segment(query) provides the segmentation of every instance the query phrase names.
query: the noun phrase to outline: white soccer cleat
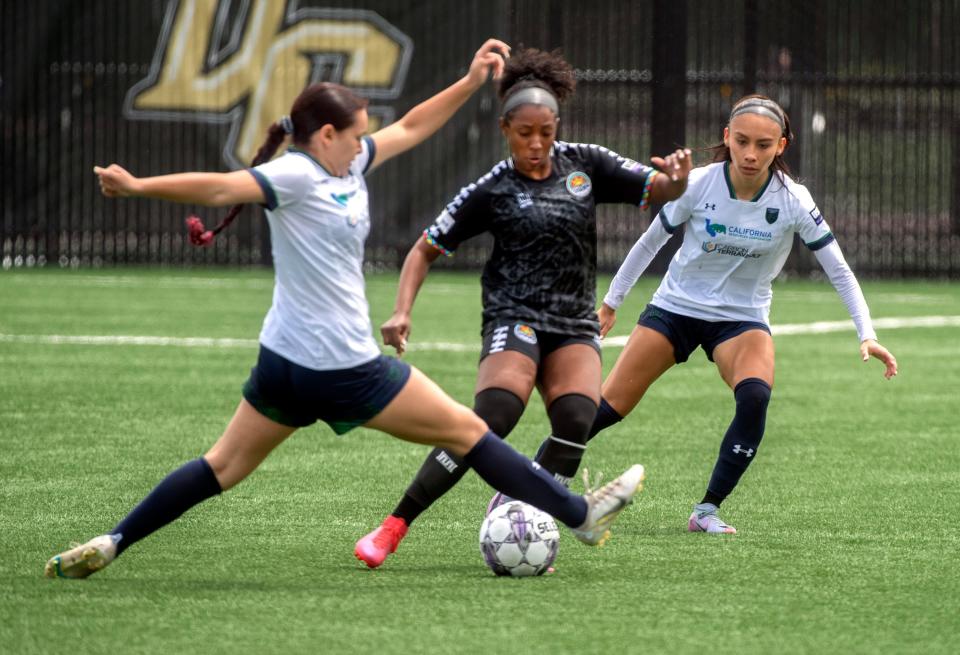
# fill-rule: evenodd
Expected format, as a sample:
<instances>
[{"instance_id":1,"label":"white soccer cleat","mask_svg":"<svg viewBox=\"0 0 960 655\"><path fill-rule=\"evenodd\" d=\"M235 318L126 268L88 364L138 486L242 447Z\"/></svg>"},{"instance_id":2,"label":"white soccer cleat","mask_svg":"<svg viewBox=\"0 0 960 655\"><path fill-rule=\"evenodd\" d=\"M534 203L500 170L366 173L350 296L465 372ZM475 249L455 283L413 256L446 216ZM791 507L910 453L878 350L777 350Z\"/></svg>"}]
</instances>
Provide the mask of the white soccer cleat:
<instances>
[{"instance_id":1,"label":"white soccer cleat","mask_svg":"<svg viewBox=\"0 0 960 655\"><path fill-rule=\"evenodd\" d=\"M688 530L691 532L703 532L715 534L736 534L736 529L722 521L717 514L718 509L717 506L711 503L702 503L696 505L688 521Z\"/></svg>"},{"instance_id":2,"label":"white soccer cleat","mask_svg":"<svg viewBox=\"0 0 960 655\"><path fill-rule=\"evenodd\" d=\"M588 490L583 496L588 505L586 521L572 531L579 540L589 545L602 545L610 536L609 526L624 508L632 502L633 496L642 489L642 483L645 477L645 471L642 465L637 464L609 483L593 491ZM588 476L584 470L585 484Z\"/></svg>"},{"instance_id":3,"label":"white soccer cleat","mask_svg":"<svg viewBox=\"0 0 960 655\"><path fill-rule=\"evenodd\" d=\"M100 570L112 562L116 556L116 541L112 535L101 535L81 545L76 545L72 548L51 558L46 564L44 573L47 578L84 578Z\"/></svg>"}]
</instances>

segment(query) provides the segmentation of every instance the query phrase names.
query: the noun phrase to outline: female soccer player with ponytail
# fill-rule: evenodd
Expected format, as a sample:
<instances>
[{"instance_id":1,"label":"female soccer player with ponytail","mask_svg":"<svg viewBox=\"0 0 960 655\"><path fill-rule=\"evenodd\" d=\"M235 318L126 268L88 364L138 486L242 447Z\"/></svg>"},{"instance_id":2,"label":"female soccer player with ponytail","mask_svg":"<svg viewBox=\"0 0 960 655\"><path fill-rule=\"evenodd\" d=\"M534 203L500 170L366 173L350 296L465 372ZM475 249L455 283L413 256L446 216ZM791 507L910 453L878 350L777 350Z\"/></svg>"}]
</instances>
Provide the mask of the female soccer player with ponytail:
<instances>
[{"instance_id":1,"label":"female soccer player with ponytail","mask_svg":"<svg viewBox=\"0 0 960 655\"><path fill-rule=\"evenodd\" d=\"M773 281L785 263L796 233L814 254L849 311L858 333L862 361L875 357L884 363L886 379L897 374L896 358L877 342L864 296L833 235L807 189L794 180L782 156L793 137L788 116L776 102L761 95L749 95L734 103L722 141L715 149L715 163L692 170L687 191L677 200L667 204L634 246L615 277L599 311L602 335L614 325L616 309L670 235L683 228L683 244L603 385L602 400L589 437L621 420L635 407L651 384L672 366L683 362L700 345L734 395L736 413L721 442L720 452L704 496L688 519L689 531L732 535L737 530L720 519L716 511L756 457L764 432L766 414L774 379L774 346L768 323ZM584 452L548 438L542 446L537 461L566 461L558 470L569 477L575 473Z\"/></svg>"},{"instance_id":2,"label":"female soccer player with ponytail","mask_svg":"<svg viewBox=\"0 0 960 655\"><path fill-rule=\"evenodd\" d=\"M289 117L273 125L252 169L227 173L188 173L138 179L117 165L94 169L107 197L139 196L216 206L255 202L267 207L276 270L273 303L261 329L259 358L243 390L243 399L222 436L205 455L174 470L111 531L51 558L44 569L48 577L83 578L111 563L125 549L170 522L195 505L234 486L252 472L271 451L298 428L324 419L339 435L361 425L410 441L441 447L470 463L492 486L543 509L572 528L579 539L593 545L603 540L607 526L638 490L644 471L638 464L607 486L578 497L507 445L474 413L457 403L415 368L380 354L371 329L362 273L363 244L370 227L364 172L425 140L450 118L491 73L500 76L509 47L491 39L476 54L465 78L411 110L401 120L367 137L366 102L338 84L318 84L306 88L295 101ZM190 235L196 242L209 243L215 234L193 221ZM267 162L289 132L294 147L275 160Z\"/></svg>"},{"instance_id":3,"label":"female soccer player with ponytail","mask_svg":"<svg viewBox=\"0 0 960 655\"><path fill-rule=\"evenodd\" d=\"M441 254L451 255L462 242L487 231L494 236L494 248L482 275L483 305L482 347L473 409L499 436L506 437L519 420L535 385L544 399L555 440L582 448L597 410L602 376L596 308L596 204L625 202L643 208L651 202L662 203L682 194L690 167L689 151L678 150L664 159L652 159L669 176L596 145L556 141L561 103L574 92L575 80L572 67L558 54L526 49L509 60L499 85L501 129L512 155L459 193L411 249L403 265L394 314L381 328L385 342L402 353L411 329L410 314L414 300L430 266ZM461 479L471 463L439 447L429 455L391 515L355 545L355 555L373 569L396 549L412 521Z\"/></svg>"}]
</instances>

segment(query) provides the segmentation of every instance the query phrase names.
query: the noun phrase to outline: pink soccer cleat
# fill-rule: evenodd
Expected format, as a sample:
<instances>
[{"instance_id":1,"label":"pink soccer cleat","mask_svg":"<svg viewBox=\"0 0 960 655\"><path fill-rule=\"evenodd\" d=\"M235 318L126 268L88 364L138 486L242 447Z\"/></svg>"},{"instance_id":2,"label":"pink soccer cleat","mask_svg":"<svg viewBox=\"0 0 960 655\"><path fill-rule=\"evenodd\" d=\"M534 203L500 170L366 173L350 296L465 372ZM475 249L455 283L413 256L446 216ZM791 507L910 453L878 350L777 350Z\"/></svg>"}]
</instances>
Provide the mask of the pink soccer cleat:
<instances>
[{"instance_id":1,"label":"pink soccer cleat","mask_svg":"<svg viewBox=\"0 0 960 655\"><path fill-rule=\"evenodd\" d=\"M386 560L387 556L395 552L400 542L408 532L408 525L403 519L390 515L383 522L379 527L362 538L356 543L354 553L356 557L370 568L377 568Z\"/></svg>"}]
</instances>

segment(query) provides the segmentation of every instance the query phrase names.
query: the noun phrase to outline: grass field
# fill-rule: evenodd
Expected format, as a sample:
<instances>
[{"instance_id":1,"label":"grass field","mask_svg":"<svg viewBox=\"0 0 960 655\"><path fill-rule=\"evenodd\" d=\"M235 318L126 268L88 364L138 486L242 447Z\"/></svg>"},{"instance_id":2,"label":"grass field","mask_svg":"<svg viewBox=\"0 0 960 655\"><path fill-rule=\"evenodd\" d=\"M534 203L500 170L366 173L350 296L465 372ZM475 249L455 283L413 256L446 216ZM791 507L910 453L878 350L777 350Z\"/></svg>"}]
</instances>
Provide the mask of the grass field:
<instances>
[{"instance_id":1,"label":"grass field","mask_svg":"<svg viewBox=\"0 0 960 655\"><path fill-rule=\"evenodd\" d=\"M137 545L107 570L83 582L43 579L43 562L74 540L83 541L111 527L172 468L205 452L230 418L255 355L255 340L271 295L268 271L124 271L99 272L0 272L0 542L7 557L0 579L0 651L14 653L544 653L954 653L960 625L960 447L955 419L960 402L960 326L880 329L881 340L899 357L901 375L885 382L879 362L860 363L854 331L777 336L777 376L763 449L722 514L741 534L719 538L685 533L686 517L702 492L732 412L732 396L700 351L656 384L634 414L593 442L586 464L613 475L635 461L648 467L648 485L636 505L622 515L607 546L589 550L564 533L555 575L521 580L495 578L485 569L477 547L477 531L490 491L472 474L418 522L395 556L381 570L367 571L352 556L353 543L390 510L428 450L361 429L339 439L324 425L303 430L278 449L250 479ZM470 404L478 351L479 291L476 275L436 274L424 286L414 318L414 350L406 356L460 400ZM944 283L865 283L874 318L960 317L960 287ZM775 325L844 320L846 311L828 283L778 284L772 318ZM541 402L535 398L510 441L530 454L549 429ZM375 326L392 308L395 276L372 276L368 291ZM58 341L48 335L99 337L138 336L240 340L193 346L185 341L139 345L117 339ZM656 282L645 279L624 306L614 334L626 335ZM463 345L462 351L425 348L439 342ZM609 369L620 349L605 348L604 367Z\"/></svg>"}]
</instances>

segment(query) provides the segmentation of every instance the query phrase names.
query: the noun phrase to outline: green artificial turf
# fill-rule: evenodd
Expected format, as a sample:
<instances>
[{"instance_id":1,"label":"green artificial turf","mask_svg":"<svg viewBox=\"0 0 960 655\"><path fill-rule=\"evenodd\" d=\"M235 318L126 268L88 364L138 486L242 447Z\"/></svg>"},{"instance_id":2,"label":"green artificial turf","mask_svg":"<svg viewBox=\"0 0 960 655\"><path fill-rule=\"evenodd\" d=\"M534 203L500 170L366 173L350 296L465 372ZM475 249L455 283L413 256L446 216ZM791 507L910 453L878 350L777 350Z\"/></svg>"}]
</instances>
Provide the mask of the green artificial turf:
<instances>
[{"instance_id":1,"label":"green artificial turf","mask_svg":"<svg viewBox=\"0 0 960 655\"><path fill-rule=\"evenodd\" d=\"M960 622L960 520L960 446L956 423L960 394L960 326L880 329L881 340L898 356L902 374L886 382L879 362L861 363L854 331L776 337L777 375L762 450L721 514L740 534L722 538L685 532L691 505L701 496L733 409L732 395L700 351L655 384L631 416L593 441L584 464L611 477L636 461L648 467L648 482L637 503L622 515L607 546L591 550L563 533L556 574L532 579L497 579L484 567L476 537L490 490L472 473L418 521L396 554L379 570L369 571L353 558L353 544L391 510L428 450L361 429L339 438L324 424L303 429L286 442L246 481L133 547L104 572L82 581L44 579L42 566L52 554L109 529L170 470L206 451L229 420L256 354L254 343L272 291L269 271L133 270L93 272L9 271L0 273L0 539L6 558L0 577L0 651L15 653L558 653L954 653ZM478 274L432 273L417 302L409 359L463 403L471 403L480 337ZM960 315L960 286L933 282L866 282L863 286L875 318ZM844 320L847 311L828 283L791 281L774 285L773 324ZM198 337L247 340L226 346L51 343L44 335ZM550 428L536 396L510 441L531 454ZM396 275L374 275L367 286L375 330L392 308ZM613 335L627 335L657 281L645 277L624 306ZM438 342L464 345L463 352L429 348ZM621 349L604 348L606 371Z\"/></svg>"}]
</instances>

